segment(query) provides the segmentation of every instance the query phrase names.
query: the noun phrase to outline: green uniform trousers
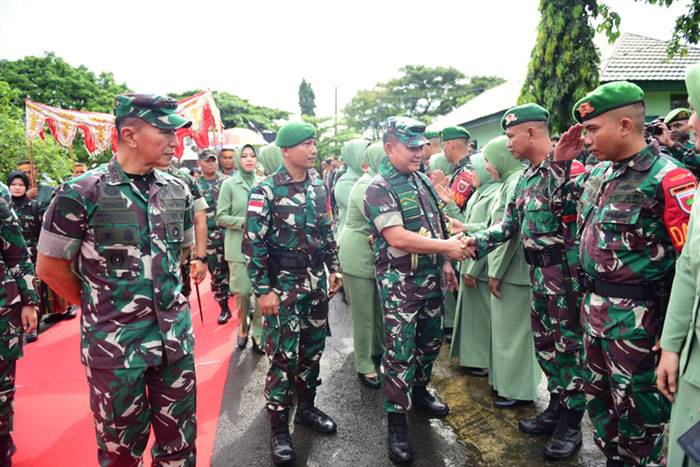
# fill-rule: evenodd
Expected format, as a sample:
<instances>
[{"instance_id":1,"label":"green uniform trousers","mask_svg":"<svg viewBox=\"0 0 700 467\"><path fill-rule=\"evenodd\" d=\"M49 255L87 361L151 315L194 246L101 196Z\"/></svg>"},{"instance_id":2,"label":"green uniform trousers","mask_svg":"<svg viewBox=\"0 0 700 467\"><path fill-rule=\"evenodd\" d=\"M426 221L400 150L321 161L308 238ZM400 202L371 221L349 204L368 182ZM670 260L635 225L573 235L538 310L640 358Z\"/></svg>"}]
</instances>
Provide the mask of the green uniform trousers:
<instances>
[{"instance_id":1,"label":"green uniform trousers","mask_svg":"<svg viewBox=\"0 0 700 467\"><path fill-rule=\"evenodd\" d=\"M490 293L488 283L477 279L477 288L467 288L461 280L454 323L453 336L450 351L450 358L459 357L460 365L468 367L485 368L489 367L491 348L491 312Z\"/></svg>"},{"instance_id":2,"label":"green uniform trousers","mask_svg":"<svg viewBox=\"0 0 700 467\"><path fill-rule=\"evenodd\" d=\"M669 434L669 441L667 463L667 467L700 467L700 464L693 462L685 453L677 441L680 436L693 426L700 421L700 388L681 377L678 382L676 397L672 407Z\"/></svg>"},{"instance_id":3,"label":"green uniform trousers","mask_svg":"<svg viewBox=\"0 0 700 467\"><path fill-rule=\"evenodd\" d=\"M381 356L384 350L383 337L383 323L382 312L376 283L374 279L368 279L355 276L345 273L343 277L344 290L349 303L353 339L353 343L357 373L366 374L377 372L372 356Z\"/></svg>"}]
</instances>

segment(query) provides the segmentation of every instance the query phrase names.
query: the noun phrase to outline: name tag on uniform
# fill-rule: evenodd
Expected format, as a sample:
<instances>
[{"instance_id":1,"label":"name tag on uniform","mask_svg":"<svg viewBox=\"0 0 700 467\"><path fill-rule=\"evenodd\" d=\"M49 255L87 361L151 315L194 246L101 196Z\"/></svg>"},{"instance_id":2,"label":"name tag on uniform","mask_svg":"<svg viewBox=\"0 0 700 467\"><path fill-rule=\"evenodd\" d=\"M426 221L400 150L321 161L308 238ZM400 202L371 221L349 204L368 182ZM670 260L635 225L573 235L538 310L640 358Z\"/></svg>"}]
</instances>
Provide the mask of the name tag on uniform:
<instances>
[{"instance_id":1,"label":"name tag on uniform","mask_svg":"<svg viewBox=\"0 0 700 467\"><path fill-rule=\"evenodd\" d=\"M248 212L258 213L262 212L262 210L264 203L264 196L261 194L251 194L249 199L248 206Z\"/></svg>"}]
</instances>

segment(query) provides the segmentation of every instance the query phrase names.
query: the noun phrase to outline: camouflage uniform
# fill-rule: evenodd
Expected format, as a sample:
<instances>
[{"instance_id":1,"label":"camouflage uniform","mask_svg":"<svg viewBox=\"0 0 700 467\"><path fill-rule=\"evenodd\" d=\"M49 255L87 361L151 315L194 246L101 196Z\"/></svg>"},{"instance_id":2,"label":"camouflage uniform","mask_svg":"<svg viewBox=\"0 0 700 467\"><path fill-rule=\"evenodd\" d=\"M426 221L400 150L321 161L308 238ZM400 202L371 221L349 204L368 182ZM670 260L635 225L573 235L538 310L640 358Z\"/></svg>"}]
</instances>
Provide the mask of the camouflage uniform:
<instances>
[{"instance_id":1,"label":"camouflage uniform","mask_svg":"<svg viewBox=\"0 0 700 467\"><path fill-rule=\"evenodd\" d=\"M156 439L153 451L154 465L195 465L195 375L192 355L194 340L188 302L181 292L180 259L183 249L191 247L194 239L192 196L179 181L163 172L153 170L147 194L141 192L147 184L126 175L115 157L111 162L65 183L52 202L45 217L38 249L44 255L76 262L76 271L82 285L81 304L81 359L86 368L97 437L99 462L103 465L137 464L142 457L152 424Z\"/></svg>"},{"instance_id":2,"label":"camouflage uniform","mask_svg":"<svg viewBox=\"0 0 700 467\"><path fill-rule=\"evenodd\" d=\"M684 145L677 142L673 147L664 147L665 150L668 151L669 155L685 166L694 174L696 178L700 177L700 154L693 144Z\"/></svg>"},{"instance_id":3,"label":"camouflage uniform","mask_svg":"<svg viewBox=\"0 0 700 467\"><path fill-rule=\"evenodd\" d=\"M25 198L20 201L13 200L11 207L17 216L20 228L30 255L30 259L35 265L37 254L36 248L41 228L41 218L36 201Z\"/></svg>"},{"instance_id":4,"label":"camouflage uniform","mask_svg":"<svg viewBox=\"0 0 700 467\"><path fill-rule=\"evenodd\" d=\"M648 146L631 158L615 163L600 163L580 179L584 189L580 202L578 219L580 242L580 258L586 292L583 300L582 321L585 331L584 341L587 365L590 372L585 388L588 399L588 410L595 429L595 441L608 458L634 465L660 465L665 425L669 416L670 404L655 388L655 368L658 356L651 349L659 337L677 254L683 244L696 183L693 176L671 159L658 153L654 146Z\"/></svg>"},{"instance_id":5,"label":"camouflage uniform","mask_svg":"<svg viewBox=\"0 0 700 467\"><path fill-rule=\"evenodd\" d=\"M15 389L15 378L16 360L22 356L22 341L21 308L28 305L37 306L38 298L34 288L34 269L28 255L26 246L15 216L4 199L0 196L0 280L2 284L0 288L0 337L2 341L0 348L0 435L6 435L12 431L14 410L13 404Z\"/></svg>"},{"instance_id":6,"label":"camouflage uniform","mask_svg":"<svg viewBox=\"0 0 700 467\"><path fill-rule=\"evenodd\" d=\"M549 393L558 393L562 404L569 409L584 410L586 404L583 389L585 373L582 360L582 332L579 322L579 312L581 296L578 275L578 261L575 234L576 191L572 189L568 174L570 164L554 162L549 158L536 166L531 166L523 173L501 221L488 229L474 235L477 242L477 257L483 257L503 242L518 234L522 236L526 260L529 264L532 298L531 320L537 359L547 378Z\"/></svg>"},{"instance_id":7,"label":"camouflage uniform","mask_svg":"<svg viewBox=\"0 0 700 467\"><path fill-rule=\"evenodd\" d=\"M279 298L279 316L263 316L263 335L265 350L270 360L265 386L266 407L269 412L284 411L292 404L292 385L299 401L313 401L319 383L319 366L328 330L328 301L327 278L324 265L331 274L339 270L336 244L333 238L327 200L327 191L321 179L313 179L308 173L305 182L295 182L283 164L273 175L252 189L249 199L242 250L248 262L248 272L256 297L275 291Z\"/></svg>"},{"instance_id":8,"label":"camouflage uniform","mask_svg":"<svg viewBox=\"0 0 700 467\"><path fill-rule=\"evenodd\" d=\"M11 199L8 186L1 182L0 183L0 198L3 198L7 203L11 203Z\"/></svg>"},{"instance_id":9,"label":"camouflage uniform","mask_svg":"<svg viewBox=\"0 0 700 467\"><path fill-rule=\"evenodd\" d=\"M400 226L425 236L442 239L446 233L437 198L427 178L421 173L405 174L399 173L388 160L384 160L377 174L370 183L365 194L364 213L370 222L374 239L375 271L384 313L385 349L381 367L384 378L385 411L389 413L406 413L413 407L411 398L413 386L426 386L431 378L433 363L439 352L443 338L442 322L443 310L442 270L443 258L438 255L416 255L391 247L381 234L386 227ZM416 215L407 212L407 203L411 204Z\"/></svg>"},{"instance_id":10,"label":"camouflage uniform","mask_svg":"<svg viewBox=\"0 0 700 467\"><path fill-rule=\"evenodd\" d=\"M211 180L206 179L204 176L200 176L197 183L202 194L208 206L206 212L208 237L207 246L207 259L209 271L211 272L211 287L216 301L220 303L229 299L230 295L228 280L229 278L229 270L228 263L225 258L224 243L225 229L217 224L216 219L216 214L217 202L223 181L229 177L216 171L215 177Z\"/></svg>"}]
</instances>

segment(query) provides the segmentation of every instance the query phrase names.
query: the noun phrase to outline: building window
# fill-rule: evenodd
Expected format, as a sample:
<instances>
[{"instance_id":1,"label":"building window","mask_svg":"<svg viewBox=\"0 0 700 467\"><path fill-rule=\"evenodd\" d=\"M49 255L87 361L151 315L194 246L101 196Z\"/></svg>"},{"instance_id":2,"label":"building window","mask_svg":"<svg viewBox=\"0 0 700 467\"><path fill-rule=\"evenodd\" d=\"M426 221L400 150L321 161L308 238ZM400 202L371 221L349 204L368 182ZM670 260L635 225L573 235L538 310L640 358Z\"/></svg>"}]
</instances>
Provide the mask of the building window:
<instances>
[{"instance_id":1,"label":"building window","mask_svg":"<svg viewBox=\"0 0 700 467\"><path fill-rule=\"evenodd\" d=\"M670 94L670 109L672 110L678 108L688 108L688 94Z\"/></svg>"}]
</instances>

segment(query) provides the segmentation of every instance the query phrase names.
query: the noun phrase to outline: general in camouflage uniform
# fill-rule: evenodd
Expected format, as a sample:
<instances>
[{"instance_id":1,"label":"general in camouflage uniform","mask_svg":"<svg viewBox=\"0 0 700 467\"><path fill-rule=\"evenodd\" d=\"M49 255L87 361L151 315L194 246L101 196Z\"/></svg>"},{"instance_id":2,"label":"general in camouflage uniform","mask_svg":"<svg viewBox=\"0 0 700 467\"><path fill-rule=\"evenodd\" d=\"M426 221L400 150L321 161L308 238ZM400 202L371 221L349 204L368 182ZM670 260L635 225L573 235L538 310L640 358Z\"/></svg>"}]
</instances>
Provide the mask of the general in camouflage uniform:
<instances>
[{"instance_id":1,"label":"general in camouflage uniform","mask_svg":"<svg viewBox=\"0 0 700 467\"><path fill-rule=\"evenodd\" d=\"M474 235L477 247L477 257L482 257L513 236L518 234L522 237L526 261L529 265L532 297L531 320L537 359L547 378L550 401L548 409L533 419L520 421L519 428L523 431L535 434L553 434L544 447L544 454L551 458L566 458L573 454L582 442L580 423L586 404L583 391L584 371L582 360L582 332L579 325L580 294L578 276L578 254L575 237L577 192L573 188L568 175L571 163L551 161L550 151L552 147L547 128L549 112L537 104L524 104L510 109L502 116L501 125L509 139L509 148L515 157L529 160L530 164L521 177L501 221L488 229Z\"/></svg>"},{"instance_id":2,"label":"general in camouflage uniform","mask_svg":"<svg viewBox=\"0 0 700 467\"><path fill-rule=\"evenodd\" d=\"M375 258L375 273L384 314L385 351L380 368L384 376L384 407L388 417L390 459L398 462L411 462L412 454L407 428L406 414L414 406L438 417L447 415L449 408L426 389L431 377L433 363L438 354L443 340L442 319L443 289L449 284L452 289L456 288L456 278L449 262L443 256L458 260L466 258L461 237L449 238L437 197L428 178L419 171L422 160L422 148L426 141L424 136L425 126L420 122L407 118L390 118L385 125L384 146L387 157L366 189L363 212L371 224Z\"/></svg>"},{"instance_id":3,"label":"general in camouflage uniform","mask_svg":"<svg viewBox=\"0 0 700 467\"><path fill-rule=\"evenodd\" d=\"M310 124L294 122L281 127L276 140L284 155L284 162L273 175L252 189L249 197L243 244L243 252L248 262L248 273L263 316L263 336L265 349L270 361L264 389L272 433L270 441L272 458L275 463L292 462L295 458L288 429L289 410L295 393L299 402L295 422L307 425L319 432L328 434L336 431L335 421L314 406L316 391L320 384L319 366L328 330L328 299L339 287L337 250L332 231L327 200L327 191L321 179L312 178L307 170L313 167L316 156L315 128ZM328 277L325 268L330 272L331 291L328 290Z\"/></svg>"},{"instance_id":4,"label":"general in camouflage uniform","mask_svg":"<svg viewBox=\"0 0 700 467\"><path fill-rule=\"evenodd\" d=\"M0 465L10 465L15 448L11 435L13 426L16 360L22 356L22 330L33 331L37 326L36 306L39 300L34 288L34 269L27 252L28 251L16 218L4 198L0 198L0 334L2 341L0 348Z\"/></svg>"},{"instance_id":5,"label":"general in camouflage uniform","mask_svg":"<svg viewBox=\"0 0 700 467\"><path fill-rule=\"evenodd\" d=\"M208 206L206 211L207 229L208 236L207 241L207 261L209 270L211 274L211 288L216 300L220 304L221 311L218 320L218 324L225 324L231 317L228 301L230 297L229 281L229 270L228 263L225 258L224 243L225 229L217 224L216 219L217 202L221 188L221 184L229 177L217 171L217 158L214 150L206 149L199 153L199 166L203 172L196 182Z\"/></svg>"},{"instance_id":6,"label":"general in camouflage uniform","mask_svg":"<svg viewBox=\"0 0 700 467\"><path fill-rule=\"evenodd\" d=\"M46 214L39 243L38 274L52 287L63 292L68 300L81 305L81 359L86 368L98 445L98 458L101 466L140 464L152 425L156 439L152 452L154 465L195 465L196 448L194 341L188 301L182 294L181 259L194 242L192 196L176 178L153 168L165 157L172 155L177 145L176 130L191 123L175 113L177 101L157 96L127 93L116 97L116 124L120 137L120 149L110 162L64 184ZM142 147L141 140L151 143ZM75 263L75 275L70 268Z\"/></svg>"},{"instance_id":7,"label":"general in camouflage uniform","mask_svg":"<svg viewBox=\"0 0 700 467\"><path fill-rule=\"evenodd\" d=\"M580 179L583 189L578 214L580 261L585 291L582 307L586 361L590 374L585 386L590 417L595 429L594 439L608 459L608 465L661 465L664 427L669 415L669 404L655 387L656 343L660 335L676 259L685 241L690 209L697 184L692 174L672 159L659 154L654 145L646 145L643 134L644 122L643 91L636 85L625 81L608 83L589 93L574 106L573 113L576 120L583 123L568 130L557 147L557 159L568 160L584 142L601 162ZM618 138L614 141L598 137L600 133ZM585 140L581 140L581 130L586 129Z\"/></svg>"}]
</instances>

